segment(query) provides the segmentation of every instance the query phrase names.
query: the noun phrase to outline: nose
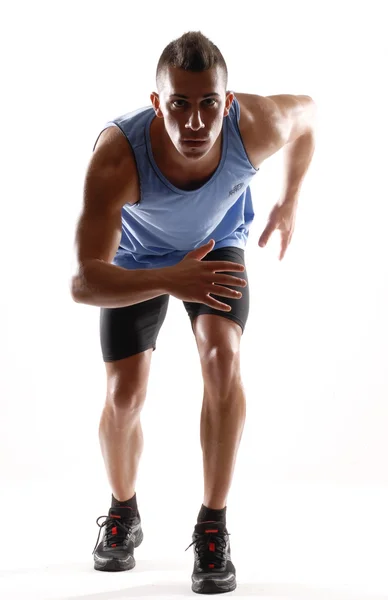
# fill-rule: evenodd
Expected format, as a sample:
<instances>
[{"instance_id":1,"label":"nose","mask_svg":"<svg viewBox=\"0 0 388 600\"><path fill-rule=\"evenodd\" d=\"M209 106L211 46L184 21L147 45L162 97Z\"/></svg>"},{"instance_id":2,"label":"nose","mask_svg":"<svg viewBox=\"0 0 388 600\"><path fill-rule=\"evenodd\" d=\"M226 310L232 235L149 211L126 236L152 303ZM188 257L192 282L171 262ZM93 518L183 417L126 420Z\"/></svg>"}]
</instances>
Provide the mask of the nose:
<instances>
[{"instance_id":1,"label":"nose","mask_svg":"<svg viewBox=\"0 0 388 600\"><path fill-rule=\"evenodd\" d=\"M205 126L201 118L200 111L198 110L199 111L194 111L192 112L188 121L185 126L185 128L190 129L194 131L198 131L200 129L204 128Z\"/></svg>"}]
</instances>

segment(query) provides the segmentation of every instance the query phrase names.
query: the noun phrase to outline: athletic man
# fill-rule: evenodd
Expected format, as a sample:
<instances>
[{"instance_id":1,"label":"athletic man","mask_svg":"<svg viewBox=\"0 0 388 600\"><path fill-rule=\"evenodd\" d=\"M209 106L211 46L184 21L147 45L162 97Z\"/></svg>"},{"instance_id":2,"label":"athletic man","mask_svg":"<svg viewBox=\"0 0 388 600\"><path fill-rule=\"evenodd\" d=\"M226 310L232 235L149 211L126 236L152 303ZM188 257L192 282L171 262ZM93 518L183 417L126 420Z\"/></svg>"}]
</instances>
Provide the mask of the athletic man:
<instances>
[{"instance_id":1,"label":"athletic man","mask_svg":"<svg viewBox=\"0 0 388 600\"><path fill-rule=\"evenodd\" d=\"M158 62L156 79L157 91L151 94L152 106L136 110L107 123L95 144L85 178L83 209L76 230L77 270L72 279L71 290L75 302L101 307L100 328L102 352L107 374L107 395L99 430L100 444L112 492L111 507L99 529L105 528L102 542L93 550L95 570L124 571L135 567L134 550L144 538L134 489L143 442L140 417L146 394L152 355L171 295L183 301L195 336L202 368L204 391L200 430L204 473L204 497L192 538L195 558L191 590L200 593L219 593L236 589L236 571L231 559L229 536L226 526L226 504L245 420L245 397L240 372L240 340L248 318L249 294L243 254L254 215L249 184L263 161L285 146L284 190L270 215L258 245L264 247L275 229L281 231L281 260L292 237L299 191L314 152L315 105L311 97L286 95L268 96L234 93L227 90L227 66L218 48L200 32L190 32L166 46Z\"/></svg>"}]
</instances>

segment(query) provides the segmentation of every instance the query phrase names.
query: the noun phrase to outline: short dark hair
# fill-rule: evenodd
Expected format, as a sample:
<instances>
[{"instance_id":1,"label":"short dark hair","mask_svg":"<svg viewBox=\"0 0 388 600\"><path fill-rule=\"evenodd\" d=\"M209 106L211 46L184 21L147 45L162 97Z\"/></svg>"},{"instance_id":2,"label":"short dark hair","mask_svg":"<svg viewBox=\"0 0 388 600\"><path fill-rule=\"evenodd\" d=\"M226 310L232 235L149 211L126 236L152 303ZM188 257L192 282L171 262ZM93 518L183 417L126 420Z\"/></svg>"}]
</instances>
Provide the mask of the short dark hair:
<instances>
[{"instance_id":1,"label":"short dark hair","mask_svg":"<svg viewBox=\"0 0 388 600\"><path fill-rule=\"evenodd\" d=\"M159 59L156 72L156 82L159 88L163 71L170 66L180 68L188 71L201 72L217 66L221 67L225 77L225 87L227 86L228 72L225 61L218 47L199 31L195 32L190 31L183 34L180 38L176 39L169 43L163 51Z\"/></svg>"}]
</instances>

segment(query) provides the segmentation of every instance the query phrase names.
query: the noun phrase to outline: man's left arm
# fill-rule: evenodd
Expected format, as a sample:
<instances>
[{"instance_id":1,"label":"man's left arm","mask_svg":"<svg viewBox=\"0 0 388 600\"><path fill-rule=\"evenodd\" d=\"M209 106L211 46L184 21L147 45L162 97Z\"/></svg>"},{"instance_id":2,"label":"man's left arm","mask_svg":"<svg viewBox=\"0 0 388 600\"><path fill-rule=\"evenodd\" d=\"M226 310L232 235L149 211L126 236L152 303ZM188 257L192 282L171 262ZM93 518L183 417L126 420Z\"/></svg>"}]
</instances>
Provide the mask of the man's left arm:
<instances>
[{"instance_id":1,"label":"man's left arm","mask_svg":"<svg viewBox=\"0 0 388 600\"><path fill-rule=\"evenodd\" d=\"M277 95L268 97L276 104L279 117L279 132L283 144L284 168L284 186L282 192L282 201L293 201L300 191L302 183L311 162L314 153L315 145L317 110L316 104L311 97L307 96Z\"/></svg>"},{"instance_id":2,"label":"man's left arm","mask_svg":"<svg viewBox=\"0 0 388 600\"><path fill-rule=\"evenodd\" d=\"M284 157L284 171L282 191L279 200L270 214L267 225L260 238L259 245L263 248L267 243L269 238L276 229L280 229L282 246L279 258L281 261L292 238L295 225L297 203L302 183L309 167L314 153L316 133L317 107L311 96L278 95L265 97L272 103L274 119L276 126L276 134L279 138L277 145L278 149L283 149Z\"/></svg>"}]
</instances>

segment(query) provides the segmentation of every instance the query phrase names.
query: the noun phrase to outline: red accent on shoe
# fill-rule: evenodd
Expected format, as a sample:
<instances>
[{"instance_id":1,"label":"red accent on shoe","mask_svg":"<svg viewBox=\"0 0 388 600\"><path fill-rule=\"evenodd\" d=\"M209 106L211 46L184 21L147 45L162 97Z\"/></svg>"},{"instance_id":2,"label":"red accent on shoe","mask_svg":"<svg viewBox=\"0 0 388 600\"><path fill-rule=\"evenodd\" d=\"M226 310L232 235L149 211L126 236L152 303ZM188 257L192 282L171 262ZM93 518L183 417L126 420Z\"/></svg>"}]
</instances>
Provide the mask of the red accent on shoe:
<instances>
[{"instance_id":1,"label":"red accent on shoe","mask_svg":"<svg viewBox=\"0 0 388 600\"><path fill-rule=\"evenodd\" d=\"M117 547L117 544L112 544L111 547Z\"/></svg>"},{"instance_id":2,"label":"red accent on shoe","mask_svg":"<svg viewBox=\"0 0 388 600\"><path fill-rule=\"evenodd\" d=\"M115 515L111 514L110 517L113 518L121 519L121 516L119 515Z\"/></svg>"},{"instance_id":3,"label":"red accent on shoe","mask_svg":"<svg viewBox=\"0 0 388 600\"><path fill-rule=\"evenodd\" d=\"M214 564L209 564L209 568L214 568Z\"/></svg>"},{"instance_id":4,"label":"red accent on shoe","mask_svg":"<svg viewBox=\"0 0 388 600\"><path fill-rule=\"evenodd\" d=\"M213 552L215 552L215 544L214 542L210 542L209 545L209 550Z\"/></svg>"},{"instance_id":5,"label":"red accent on shoe","mask_svg":"<svg viewBox=\"0 0 388 600\"><path fill-rule=\"evenodd\" d=\"M112 533L113 535L117 535L117 527L112 527Z\"/></svg>"}]
</instances>

